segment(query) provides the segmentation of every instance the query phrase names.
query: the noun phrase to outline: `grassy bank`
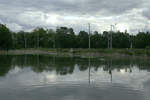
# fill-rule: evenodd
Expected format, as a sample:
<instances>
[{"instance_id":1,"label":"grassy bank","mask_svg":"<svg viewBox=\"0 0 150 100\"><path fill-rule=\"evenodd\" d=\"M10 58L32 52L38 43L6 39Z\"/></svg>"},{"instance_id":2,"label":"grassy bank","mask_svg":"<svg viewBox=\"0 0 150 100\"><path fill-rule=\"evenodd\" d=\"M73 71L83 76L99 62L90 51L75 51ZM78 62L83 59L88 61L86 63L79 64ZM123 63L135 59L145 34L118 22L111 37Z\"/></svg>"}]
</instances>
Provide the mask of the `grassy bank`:
<instances>
[{"instance_id":1,"label":"grassy bank","mask_svg":"<svg viewBox=\"0 0 150 100\"><path fill-rule=\"evenodd\" d=\"M67 54L76 55L89 56L87 55L96 56L114 56L112 55L119 56L135 56L146 57L150 57L150 49L61 49L63 48L59 49L49 49L43 48L35 49L31 48L33 49L22 49L14 50L4 51L0 51L0 54L6 54L10 55L19 54L65 54L63 55Z\"/></svg>"}]
</instances>

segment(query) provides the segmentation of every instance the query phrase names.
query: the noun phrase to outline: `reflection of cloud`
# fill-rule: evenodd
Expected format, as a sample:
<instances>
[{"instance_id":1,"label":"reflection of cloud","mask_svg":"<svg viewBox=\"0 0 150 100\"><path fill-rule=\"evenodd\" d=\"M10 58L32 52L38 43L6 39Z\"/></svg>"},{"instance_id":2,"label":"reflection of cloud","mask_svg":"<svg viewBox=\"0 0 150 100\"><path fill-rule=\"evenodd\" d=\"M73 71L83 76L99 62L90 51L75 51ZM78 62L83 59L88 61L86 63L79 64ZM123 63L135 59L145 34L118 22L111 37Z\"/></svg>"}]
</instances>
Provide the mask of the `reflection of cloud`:
<instances>
[{"instance_id":1,"label":"reflection of cloud","mask_svg":"<svg viewBox=\"0 0 150 100\"><path fill-rule=\"evenodd\" d=\"M15 66L15 68L9 71L10 76L11 75L19 73L21 70L19 67Z\"/></svg>"},{"instance_id":2,"label":"reflection of cloud","mask_svg":"<svg viewBox=\"0 0 150 100\"><path fill-rule=\"evenodd\" d=\"M47 81L50 82L56 82L56 78L57 78L56 74L47 74L46 77Z\"/></svg>"},{"instance_id":3,"label":"reflection of cloud","mask_svg":"<svg viewBox=\"0 0 150 100\"><path fill-rule=\"evenodd\" d=\"M137 67L133 67L132 69L132 73L128 72L127 73L125 69L121 69L120 72L114 71L112 72L113 78L113 83L119 83L124 84L136 90L139 90L144 89L144 82L148 81L150 78L150 73L146 71L142 71L142 69L139 73L139 69Z\"/></svg>"},{"instance_id":4,"label":"reflection of cloud","mask_svg":"<svg viewBox=\"0 0 150 100\"><path fill-rule=\"evenodd\" d=\"M33 72L30 68L18 69L17 67L9 72L6 77L0 79L3 80L0 84L0 86L7 87L7 88L9 87L28 86L40 86L45 87L43 86L54 84L54 85L61 84L71 84L69 85L78 84L88 84L89 78L89 70L87 69L83 71L80 71L77 64L76 66L75 64L75 68L72 74L62 75L60 75L56 74L56 71L52 71L52 72L45 71L41 73L37 73ZM132 73L129 72L124 69L121 69L119 73L117 70L113 70L112 73L112 83L114 84L121 84L124 86L132 88L134 90L140 90L146 88L144 87L146 82L146 81L150 80L150 73L146 71L140 71L139 73L139 69L135 67L133 68L132 69ZM102 83L111 83L110 81L111 79L111 75L106 71L104 71L102 67L99 67L97 71L96 72L92 66L91 68L90 78L92 84L96 83L96 84L100 85ZM106 86L108 85L106 84L105 84ZM93 80L95 81L92 81Z\"/></svg>"},{"instance_id":5,"label":"reflection of cloud","mask_svg":"<svg viewBox=\"0 0 150 100\"><path fill-rule=\"evenodd\" d=\"M125 69L120 69L120 73L123 74L125 74Z\"/></svg>"},{"instance_id":6,"label":"reflection of cloud","mask_svg":"<svg viewBox=\"0 0 150 100\"><path fill-rule=\"evenodd\" d=\"M124 69L120 69L120 73L123 74L125 74L126 70Z\"/></svg>"}]
</instances>

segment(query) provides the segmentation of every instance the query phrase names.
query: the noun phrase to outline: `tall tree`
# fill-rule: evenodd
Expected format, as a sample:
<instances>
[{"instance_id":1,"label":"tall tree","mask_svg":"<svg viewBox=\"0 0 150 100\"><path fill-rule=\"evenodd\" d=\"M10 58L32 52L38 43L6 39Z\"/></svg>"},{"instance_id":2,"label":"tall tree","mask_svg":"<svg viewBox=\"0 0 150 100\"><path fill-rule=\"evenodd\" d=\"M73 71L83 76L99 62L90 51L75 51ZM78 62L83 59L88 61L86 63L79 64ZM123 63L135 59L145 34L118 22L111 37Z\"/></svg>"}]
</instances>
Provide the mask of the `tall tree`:
<instances>
[{"instance_id":1,"label":"tall tree","mask_svg":"<svg viewBox=\"0 0 150 100\"><path fill-rule=\"evenodd\" d=\"M89 37L88 33L84 31L80 31L78 35L78 47L81 48L88 48L89 38Z\"/></svg>"},{"instance_id":2,"label":"tall tree","mask_svg":"<svg viewBox=\"0 0 150 100\"><path fill-rule=\"evenodd\" d=\"M5 25L1 24L0 25L0 49L4 49L7 50L11 48L12 48L12 36L10 31Z\"/></svg>"}]
</instances>

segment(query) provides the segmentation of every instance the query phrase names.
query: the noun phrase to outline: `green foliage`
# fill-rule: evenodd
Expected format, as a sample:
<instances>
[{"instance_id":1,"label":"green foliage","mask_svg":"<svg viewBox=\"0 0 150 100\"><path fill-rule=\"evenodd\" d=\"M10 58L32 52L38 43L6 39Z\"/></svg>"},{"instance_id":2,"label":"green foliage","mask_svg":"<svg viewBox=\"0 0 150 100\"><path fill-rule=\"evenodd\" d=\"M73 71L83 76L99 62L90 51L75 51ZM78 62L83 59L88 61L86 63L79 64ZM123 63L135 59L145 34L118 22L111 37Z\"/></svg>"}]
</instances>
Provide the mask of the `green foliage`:
<instances>
[{"instance_id":1,"label":"green foliage","mask_svg":"<svg viewBox=\"0 0 150 100\"><path fill-rule=\"evenodd\" d=\"M101 34L99 34L96 30L93 35L91 37L91 47L94 48L106 48L107 47L106 43L107 45L107 36L105 36Z\"/></svg>"},{"instance_id":2,"label":"green foliage","mask_svg":"<svg viewBox=\"0 0 150 100\"><path fill-rule=\"evenodd\" d=\"M134 38L134 44L135 48L146 48L146 46L150 45L150 33L149 32L145 33L143 32L139 32Z\"/></svg>"},{"instance_id":3,"label":"green foliage","mask_svg":"<svg viewBox=\"0 0 150 100\"><path fill-rule=\"evenodd\" d=\"M116 48L130 48L129 34L120 32L115 32L117 33L113 33L113 47Z\"/></svg>"},{"instance_id":4,"label":"green foliage","mask_svg":"<svg viewBox=\"0 0 150 100\"><path fill-rule=\"evenodd\" d=\"M150 50L146 50L148 51L146 52L147 56L150 56Z\"/></svg>"},{"instance_id":5,"label":"green foliage","mask_svg":"<svg viewBox=\"0 0 150 100\"><path fill-rule=\"evenodd\" d=\"M7 50L11 48L12 48L12 37L11 33L7 27L5 25L1 24L0 25L0 49L4 49Z\"/></svg>"},{"instance_id":6,"label":"green foliage","mask_svg":"<svg viewBox=\"0 0 150 100\"><path fill-rule=\"evenodd\" d=\"M79 48L88 48L88 44L89 38L88 33L84 31L80 31L77 37L78 42L77 40L78 44L77 42Z\"/></svg>"},{"instance_id":7,"label":"green foliage","mask_svg":"<svg viewBox=\"0 0 150 100\"><path fill-rule=\"evenodd\" d=\"M0 24L0 49L12 49L31 48L88 48L89 46L89 37L90 37L91 42L91 48L97 48L95 49L102 48L108 48L111 35L110 32L105 31L101 34L96 31L95 32L90 34L90 36L89 35L88 32L84 31L80 31L79 33L75 34L74 30L72 28L64 27L60 27L56 29L56 31L52 29L45 29L40 27L36 28L31 32L26 32L22 31L18 32L10 32L8 28L4 25ZM112 47L115 48L130 48L131 46L135 48L148 48L149 45L150 47L150 33L148 32L140 32L136 35L133 36L126 32L121 32L117 31L119 32L112 32ZM132 55L132 52L128 51L126 51L127 54ZM141 52L135 51L136 53L140 55ZM106 50L103 52L107 52Z\"/></svg>"},{"instance_id":8,"label":"green foliage","mask_svg":"<svg viewBox=\"0 0 150 100\"><path fill-rule=\"evenodd\" d=\"M150 56L150 46L147 46L146 48L146 52L147 56Z\"/></svg>"},{"instance_id":9,"label":"green foliage","mask_svg":"<svg viewBox=\"0 0 150 100\"><path fill-rule=\"evenodd\" d=\"M146 46L146 49L149 50L150 50L150 46Z\"/></svg>"}]
</instances>

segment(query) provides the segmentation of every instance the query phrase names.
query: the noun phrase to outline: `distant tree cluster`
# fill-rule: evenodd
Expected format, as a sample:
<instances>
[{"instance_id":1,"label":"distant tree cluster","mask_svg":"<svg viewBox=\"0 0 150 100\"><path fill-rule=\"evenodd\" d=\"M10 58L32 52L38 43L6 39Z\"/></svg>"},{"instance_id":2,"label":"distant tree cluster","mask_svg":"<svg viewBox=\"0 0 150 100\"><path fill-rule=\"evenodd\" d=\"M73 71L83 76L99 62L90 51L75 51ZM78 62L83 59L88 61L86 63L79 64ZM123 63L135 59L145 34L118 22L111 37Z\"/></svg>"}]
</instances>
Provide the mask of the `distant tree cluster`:
<instances>
[{"instance_id":1,"label":"distant tree cluster","mask_svg":"<svg viewBox=\"0 0 150 100\"><path fill-rule=\"evenodd\" d=\"M130 35L129 33L125 32L112 32L104 31L103 33L99 33L96 31L90 34L90 36L89 35L88 32L84 31L80 31L77 35L72 28L62 27L57 28L56 31L52 29L37 28L35 29L31 32L26 32L22 31L18 32L11 32L5 25L1 24L0 25L0 49L3 50L13 49L28 48L88 48L89 44L89 37L90 37L91 42L91 48L108 48L109 46L108 42L110 39L110 32L112 35L112 47L115 48L130 48L131 46L134 48L144 48L148 46L150 46L150 33L148 32L140 32L136 35Z\"/></svg>"}]
</instances>

